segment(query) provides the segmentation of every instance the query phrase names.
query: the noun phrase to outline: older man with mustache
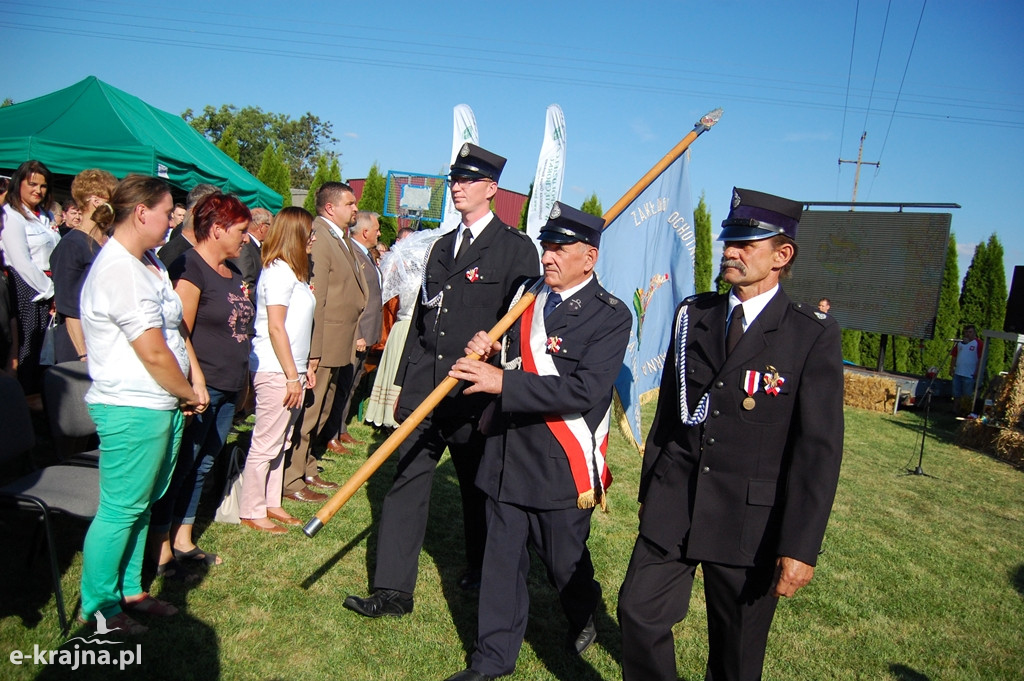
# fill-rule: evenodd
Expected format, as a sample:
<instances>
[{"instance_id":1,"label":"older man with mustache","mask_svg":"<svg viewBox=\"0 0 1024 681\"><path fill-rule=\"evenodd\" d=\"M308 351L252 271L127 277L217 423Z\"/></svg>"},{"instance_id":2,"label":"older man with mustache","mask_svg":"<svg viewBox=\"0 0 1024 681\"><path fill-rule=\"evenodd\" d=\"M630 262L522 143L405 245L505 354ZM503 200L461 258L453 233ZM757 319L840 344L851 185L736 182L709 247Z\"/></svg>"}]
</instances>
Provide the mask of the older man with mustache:
<instances>
[{"instance_id":1,"label":"older man with mustache","mask_svg":"<svg viewBox=\"0 0 1024 681\"><path fill-rule=\"evenodd\" d=\"M837 485L843 443L843 383L839 326L831 316L789 299L778 283L789 272L797 253L796 235L802 204L751 190L734 189L731 210L718 239L725 242L721 274L732 287L728 295L704 294L688 298L679 307L664 370L656 415L646 443L639 497L641 505L639 534L620 594L619 615L623 639L623 677L627 680L677 680L672 626L686 617L696 566L702 565L710 645L705 678L712 681L760 679L769 629L780 596L791 597L811 580Z\"/></svg>"}]
</instances>

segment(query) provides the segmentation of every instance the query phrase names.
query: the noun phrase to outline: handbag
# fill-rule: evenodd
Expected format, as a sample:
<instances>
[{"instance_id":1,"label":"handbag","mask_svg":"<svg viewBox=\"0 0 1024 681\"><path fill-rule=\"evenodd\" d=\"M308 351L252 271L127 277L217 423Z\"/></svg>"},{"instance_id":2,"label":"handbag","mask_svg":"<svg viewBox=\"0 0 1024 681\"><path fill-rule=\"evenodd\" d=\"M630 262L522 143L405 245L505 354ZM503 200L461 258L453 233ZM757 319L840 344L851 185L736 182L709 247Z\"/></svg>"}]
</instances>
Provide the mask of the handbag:
<instances>
[{"instance_id":1,"label":"handbag","mask_svg":"<svg viewBox=\"0 0 1024 681\"><path fill-rule=\"evenodd\" d=\"M55 338L57 325L57 315L55 314L50 316L50 320L45 330L41 347L39 364L42 366L52 366L56 364L55 357Z\"/></svg>"},{"instance_id":2,"label":"handbag","mask_svg":"<svg viewBox=\"0 0 1024 681\"><path fill-rule=\"evenodd\" d=\"M221 523L240 524L240 518L239 514L242 491L242 471L244 467L243 460L244 456L242 450L236 446L232 450L229 463L228 472L222 495L222 500L215 513L214 520Z\"/></svg>"}]
</instances>

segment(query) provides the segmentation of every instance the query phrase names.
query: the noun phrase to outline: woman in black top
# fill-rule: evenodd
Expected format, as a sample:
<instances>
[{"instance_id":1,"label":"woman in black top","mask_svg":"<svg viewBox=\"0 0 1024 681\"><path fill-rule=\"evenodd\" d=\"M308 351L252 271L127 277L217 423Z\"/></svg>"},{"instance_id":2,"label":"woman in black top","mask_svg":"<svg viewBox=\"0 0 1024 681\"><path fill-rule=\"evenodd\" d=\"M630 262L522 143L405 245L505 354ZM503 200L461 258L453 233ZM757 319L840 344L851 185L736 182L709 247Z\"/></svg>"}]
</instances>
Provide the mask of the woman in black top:
<instances>
[{"instance_id":1,"label":"woman in black top","mask_svg":"<svg viewBox=\"0 0 1024 681\"><path fill-rule=\"evenodd\" d=\"M58 320L54 341L55 359L57 363L76 360L85 361L87 356L80 318L79 301L83 284L94 259L107 240L109 226L101 226L92 219L96 208L108 202L117 184L116 178L108 171L97 169L89 169L81 172L73 180L71 190L76 205L81 207L81 218L77 225L63 236L50 256L50 263L55 292L55 303Z\"/></svg>"},{"instance_id":2,"label":"woman in black top","mask_svg":"<svg viewBox=\"0 0 1024 681\"><path fill-rule=\"evenodd\" d=\"M216 554L204 551L194 544L192 530L204 482L229 434L239 393L248 387L248 363L255 310L239 270L227 260L238 256L245 241L251 218L250 211L235 197L217 192L202 199L194 208L193 223L197 244L178 258L168 270L183 305L185 322L210 395L210 406L186 427L170 487L164 497L154 505L151 532L160 574L167 574L168 569L179 570L183 560L198 561L210 566L222 562Z\"/></svg>"}]
</instances>

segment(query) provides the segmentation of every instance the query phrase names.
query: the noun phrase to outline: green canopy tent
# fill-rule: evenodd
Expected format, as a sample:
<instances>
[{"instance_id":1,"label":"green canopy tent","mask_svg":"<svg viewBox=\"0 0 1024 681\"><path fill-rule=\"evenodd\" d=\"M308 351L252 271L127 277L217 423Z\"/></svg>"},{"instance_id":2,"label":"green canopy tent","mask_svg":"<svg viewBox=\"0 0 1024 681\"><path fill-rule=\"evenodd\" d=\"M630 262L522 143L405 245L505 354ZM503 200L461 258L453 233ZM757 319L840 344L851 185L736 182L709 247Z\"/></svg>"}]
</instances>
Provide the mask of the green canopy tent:
<instances>
[{"instance_id":1,"label":"green canopy tent","mask_svg":"<svg viewBox=\"0 0 1024 681\"><path fill-rule=\"evenodd\" d=\"M179 116L154 108L140 99L90 76L72 86L37 98L0 109L0 168L15 168L28 159L41 160L53 173L74 175L86 168L102 168L119 177L137 173L161 177L180 190L187 191L199 183L208 183L235 194L250 207L263 207L275 212L282 207L282 198L192 128Z\"/></svg>"}]
</instances>

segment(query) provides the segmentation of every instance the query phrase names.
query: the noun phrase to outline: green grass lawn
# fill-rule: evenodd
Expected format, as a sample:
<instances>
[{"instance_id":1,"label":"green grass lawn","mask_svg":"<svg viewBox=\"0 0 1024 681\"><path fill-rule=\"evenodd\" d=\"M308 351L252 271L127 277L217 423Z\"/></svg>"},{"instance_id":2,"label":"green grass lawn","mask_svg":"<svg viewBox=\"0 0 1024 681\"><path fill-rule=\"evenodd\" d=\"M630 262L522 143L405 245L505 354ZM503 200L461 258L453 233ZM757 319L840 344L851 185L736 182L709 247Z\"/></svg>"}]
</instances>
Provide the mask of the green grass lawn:
<instances>
[{"instance_id":1,"label":"green grass lawn","mask_svg":"<svg viewBox=\"0 0 1024 681\"><path fill-rule=\"evenodd\" d=\"M824 550L813 582L778 609L768 650L765 679L1018 680L1024 675L1024 473L1007 465L951 444L955 421L942 414L926 441L923 468L931 477L904 475L917 465L922 415L904 411L895 416L848 409L844 465ZM152 629L136 641L143 650L142 665L124 670L11 665L11 650L54 649L66 641L59 631L45 554L27 565L23 556L31 540L31 530L0 520L6 549L0 568L0 679L114 678L264 680L369 680L442 679L464 667L475 635L475 598L455 586L461 570L461 517L454 469L446 457L438 468L413 615L368 622L341 607L347 593L366 594L375 550L377 513L394 469L391 461L311 540L294 527L284 536L269 536L234 525L212 524L198 528L201 546L224 556L224 564L210 569L197 584L154 581L152 591L182 608L182 614L167 620L143 619ZM515 679L618 679L621 650L615 615L617 594L635 537L640 456L615 432L609 457L616 481L610 491L610 514L595 513L590 544L605 603L597 618L599 641L581 660L568 660L561 651L565 625L555 594L539 569L531 573L531 618ZM699 578L689 617L676 628L678 671L686 681L702 680L706 646L706 624ZM61 518L63 584L69 609L77 605L84 524ZM330 456L324 477L341 482L353 473L364 457ZM289 511L307 520L319 507L285 501ZM352 434L369 441L374 435L369 428L355 426Z\"/></svg>"}]
</instances>

